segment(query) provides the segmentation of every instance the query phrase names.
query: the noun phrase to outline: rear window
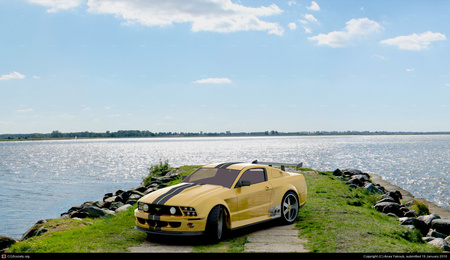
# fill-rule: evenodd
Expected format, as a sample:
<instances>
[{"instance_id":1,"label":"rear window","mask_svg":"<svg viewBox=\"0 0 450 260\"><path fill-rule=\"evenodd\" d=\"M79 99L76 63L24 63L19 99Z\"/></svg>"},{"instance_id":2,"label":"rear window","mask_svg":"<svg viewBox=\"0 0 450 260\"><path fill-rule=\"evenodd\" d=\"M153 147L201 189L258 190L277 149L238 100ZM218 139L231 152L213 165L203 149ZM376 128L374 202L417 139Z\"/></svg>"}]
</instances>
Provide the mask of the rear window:
<instances>
[{"instance_id":1,"label":"rear window","mask_svg":"<svg viewBox=\"0 0 450 260\"><path fill-rule=\"evenodd\" d=\"M240 171L236 170L217 168L200 168L183 180L183 182L190 183L204 184L219 185L227 188L231 188L231 187L238 175Z\"/></svg>"}]
</instances>

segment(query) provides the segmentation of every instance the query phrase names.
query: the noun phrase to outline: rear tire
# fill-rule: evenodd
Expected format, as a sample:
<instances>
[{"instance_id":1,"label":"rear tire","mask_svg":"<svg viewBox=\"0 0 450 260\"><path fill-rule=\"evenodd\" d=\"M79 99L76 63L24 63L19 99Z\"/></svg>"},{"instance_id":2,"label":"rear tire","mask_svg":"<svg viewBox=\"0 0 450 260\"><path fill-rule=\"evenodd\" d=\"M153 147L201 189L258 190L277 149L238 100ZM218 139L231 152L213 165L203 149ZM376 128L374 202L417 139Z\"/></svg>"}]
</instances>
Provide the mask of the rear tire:
<instances>
[{"instance_id":1,"label":"rear tire","mask_svg":"<svg viewBox=\"0 0 450 260\"><path fill-rule=\"evenodd\" d=\"M217 243L222 239L225 232L226 227L225 222L225 215L222 206L218 205L217 205L209 213L206 225L206 236L209 242L213 243Z\"/></svg>"},{"instance_id":2,"label":"rear tire","mask_svg":"<svg viewBox=\"0 0 450 260\"><path fill-rule=\"evenodd\" d=\"M281 208L281 219L284 224L290 224L294 223L297 218L299 210L299 202L298 197L296 193L292 191L288 191L284 196L282 201Z\"/></svg>"}]
</instances>

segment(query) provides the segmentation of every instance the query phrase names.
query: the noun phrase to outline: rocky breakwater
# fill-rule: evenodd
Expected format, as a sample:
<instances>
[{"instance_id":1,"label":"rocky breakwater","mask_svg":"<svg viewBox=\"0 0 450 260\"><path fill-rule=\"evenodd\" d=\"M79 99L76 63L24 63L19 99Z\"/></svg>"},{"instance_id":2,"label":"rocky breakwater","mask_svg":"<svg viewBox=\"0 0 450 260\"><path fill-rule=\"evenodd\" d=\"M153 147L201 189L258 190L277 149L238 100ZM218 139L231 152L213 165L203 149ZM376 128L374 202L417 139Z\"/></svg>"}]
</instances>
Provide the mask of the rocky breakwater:
<instances>
[{"instance_id":1,"label":"rocky breakwater","mask_svg":"<svg viewBox=\"0 0 450 260\"><path fill-rule=\"evenodd\" d=\"M337 169L332 173L346 182L351 188L362 188L367 190L368 192L380 194L381 198L374 206L375 209L389 216L398 218L400 224L412 230L417 230L423 235L422 240L440 248L446 252L450 251L450 219L443 219L437 214L431 214L425 204L419 202L409 193L405 191L400 191L401 189L392 185L388 185L392 188L397 188L400 190L388 190L379 183L373 183L369 174L356 169L347 169L343 170ZM408 199L404 200L402 192L407 193ZM420 210L412 209L415 208Z\"/></svg>"},{"instance_id":2,"label":"rocky breakwater","mask_svg":"<svg viewBox=\"0 0 450 260\"><path fill-rule=\"evenodd\" d=\"M161 175L151 177L151 182L145 185L143 181L140 186L126 191L118 190L114 193L106 193L100 201L89 201L85 202L79 206L73 206L66 212L62 213L58 219L80 219L105 217L115 215L130 208L142 197L154 191L167 186L169 182L177 178L180 173L179 169L174 169ZM38 221L24 233L21 239L16 239L0 235L0 253L5 251L11 245L17 242L23 241L30 238L42 235L50 230L46 227L45 223L47 223L52 219L43 219Z\"/></svg>"}]
</instances>

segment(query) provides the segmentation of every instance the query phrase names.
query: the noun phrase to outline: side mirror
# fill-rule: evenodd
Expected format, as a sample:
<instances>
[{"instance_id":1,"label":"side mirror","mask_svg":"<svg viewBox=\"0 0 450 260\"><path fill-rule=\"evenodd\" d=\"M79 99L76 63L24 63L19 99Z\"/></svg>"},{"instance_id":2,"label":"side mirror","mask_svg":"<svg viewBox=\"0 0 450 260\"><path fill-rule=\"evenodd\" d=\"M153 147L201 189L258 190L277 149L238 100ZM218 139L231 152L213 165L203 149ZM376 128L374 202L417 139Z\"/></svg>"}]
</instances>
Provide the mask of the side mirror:
<instances>
[{"instance_id":1,"label":"side mirror","mask_svg":"<svg viewBox=\"0 0 450 260\"><path fill-rule=\"evenodd\" d=\"M251 181L247 180L244 180L240 181L240 187L246 186L250 186L251 185Z\"/></svg>"}]
</instances>

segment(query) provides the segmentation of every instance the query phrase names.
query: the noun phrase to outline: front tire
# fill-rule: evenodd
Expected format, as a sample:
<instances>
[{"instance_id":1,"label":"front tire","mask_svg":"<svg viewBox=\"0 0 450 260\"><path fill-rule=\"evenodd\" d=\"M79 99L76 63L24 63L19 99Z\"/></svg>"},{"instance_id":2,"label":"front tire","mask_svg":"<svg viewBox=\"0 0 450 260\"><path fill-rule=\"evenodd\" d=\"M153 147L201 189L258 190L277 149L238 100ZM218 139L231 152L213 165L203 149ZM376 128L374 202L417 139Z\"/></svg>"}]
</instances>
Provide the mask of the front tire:
<instances>
[{"instance_id":1,"label":"front tire","mask_svg":"<svg viewBox=\"0 0 450 260\"><path fill-rule=\"evenodd\" d=\"M281 213L282 217L281 218L283 223L286 224L290 224L294 223L297 218L299 210L299 202L298 197L296 193L292 191L288 191L284 196L282 202L281 208L282 212Z\"/></svg>"},{"instance_id":2,"label":"front tire","mask_svg":"<svg viewBox=\"0 0 450 260\"><path fill-rule=\"evenodd\" d=\"M213 243L218 243L223 237L226 228L225 221L225 215L222 206L218 205L217 205L209 213L206 225L206 235L208 240Z\"/></svg>"}]
</instances>

